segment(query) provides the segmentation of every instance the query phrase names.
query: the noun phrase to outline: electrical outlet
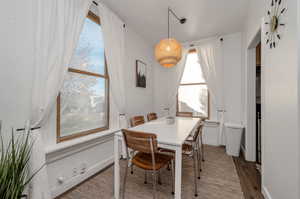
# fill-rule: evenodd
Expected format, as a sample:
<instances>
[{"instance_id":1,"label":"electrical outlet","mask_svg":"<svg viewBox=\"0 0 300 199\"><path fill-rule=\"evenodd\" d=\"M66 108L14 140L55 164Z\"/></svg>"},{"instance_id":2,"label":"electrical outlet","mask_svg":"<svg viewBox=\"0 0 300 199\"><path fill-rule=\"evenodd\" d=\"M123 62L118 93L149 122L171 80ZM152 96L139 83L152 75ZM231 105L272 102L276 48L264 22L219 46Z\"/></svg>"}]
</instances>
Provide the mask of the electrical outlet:
<instances>
[{"instance_id":1,"label":"electrical outlet","mask_svg":"<svg viewBox=\"0 0 300 199\"><path fill-rule=\"evenodd\" d=\"M61 176L57 178L57 180L59 184L63 184L64 180L64 178L65 177Z\"/></svg>"},{"instance_id":2,"label":"electrical outlet","mask_svg":"<svg viewBox=\"0 0 300 199\"><path fill-rule=\"evenodd\" d=\"M77 168L75 166L72 171L72 176L75 177L78 173Z\"/></svg>"},{"instance_id":3,"label":"electrical outlet","mask_svg":"<svg viewBox=\"0 0 300 199\"><path fill-rule=\"evenodd\" d=\"M86 163L82 163L80 166L80 174L82 174L86 172Z\"/></svg>"}]
</instances>

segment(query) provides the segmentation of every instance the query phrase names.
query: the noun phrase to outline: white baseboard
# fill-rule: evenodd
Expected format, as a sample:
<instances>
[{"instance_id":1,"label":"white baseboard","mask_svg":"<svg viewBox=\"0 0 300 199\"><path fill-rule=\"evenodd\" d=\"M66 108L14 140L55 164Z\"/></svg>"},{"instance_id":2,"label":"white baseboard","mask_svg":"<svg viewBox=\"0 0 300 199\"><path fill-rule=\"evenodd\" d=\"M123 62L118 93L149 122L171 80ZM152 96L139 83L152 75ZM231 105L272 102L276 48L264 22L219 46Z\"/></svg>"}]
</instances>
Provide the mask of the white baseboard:
<instances>
[{"instance_id":1,"label":"white baseboard","mask_svg":"<svg viewBox=\"0 0 300 199\"><path fill-rule=\"evenodd\" d=\"M92 176L98 172L102 170L114 162L114 158L113 156L109 158L98 163L91 167L84 173L70 179L59 186L58 186L51 190L51 194L53 198L54 198L62 194L75 186L79 184L88 178Z\"/></svg>"},{"instance_id":2,"label":"white baseboard","mask_svg":"<svg viewBox=\"0 0 300 199\"><path fill-rule=\"evenodd\" d=\"M269 192L265 186L262 186L262 193L265 199L272 199L272 198Z\"/></svg>"}]
</instances>

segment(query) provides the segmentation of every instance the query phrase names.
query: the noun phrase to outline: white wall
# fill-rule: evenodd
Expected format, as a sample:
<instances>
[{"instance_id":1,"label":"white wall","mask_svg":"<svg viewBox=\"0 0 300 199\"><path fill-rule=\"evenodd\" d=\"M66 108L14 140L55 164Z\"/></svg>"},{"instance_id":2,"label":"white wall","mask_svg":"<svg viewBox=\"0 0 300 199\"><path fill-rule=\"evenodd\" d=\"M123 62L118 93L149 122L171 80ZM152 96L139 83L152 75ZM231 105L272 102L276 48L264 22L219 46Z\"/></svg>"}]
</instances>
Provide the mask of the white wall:
<instances>
[{"instance_id":1,"label":"white wall","mask_svg":"<svg viewBox=\"0 0 300 199\"><path fill-rule=\"evenodd\" d=\"M223 60L224 96L225 110L226 108L225 118L225 122L229 122L241 124L243 121L242 114L243 116L242 109L242 77L241 79L242 71L242 33L236 33L234 34L224 36L223 47Z\"/></svg>"},{"instance_id":2,"label":"white wall","mask_svg":"<svg viewBox=\"0 0 300 199\"><path fill-rule=\"evenodd\" d=\"M250 44L252 40L259 30L261 26L262 20L261 22L263 15L264 17L265 10L267 5L269 5L267 0L251 0L250 2L249 0L248 11L248 16L245 24L245 42L246 44Z\"/></svg>"},{"instance_id":3,"label":"white wall","mask_svg":"<svg viewBox=\"0 0 300 199\"><path fill-rule=\"evenodd\" d=\"M23 127L25 122L29 117L30 107L33 67L33 62L31 54L33 50L33 40L34 34L31 21L32 7L31 1L23 2L9 1L1 2L0 20L3 26L0 31L0 69L1 67L0 76L0 120L3 120L3 132L4 136L8 134L10 135L11 127L18 128ZM13 9L6 9L8 8L15 8Z\"/></svg>"},{"instance_id":4,"label":"white wall","mask_svg":"<svg viewBox=\"0 0 300 199\"><path fill-rule=\"evenodd\" d=\"M127 113L129 117L136 115L145 115L150 112L153 112L153 81L154 77L153 70L153 48L147 42L147 41L129 27L130 28L126 28L125 49L126 57L126 61L125 79L125 87L127 90L126 100L127 108ZM136 62L137 58L147 64L147 71L146 73L147 77L146 88L140 88L136 87Z\"/></svg>"},{"instance_id":5,"label":"white wall","mask_svg":"<svg viewBox=\"0 0 300 199\"><path fill-rule=\"evenodd\" d=\"M242 71L242 33L233 33L235 34L223 35L223 60L221 65L218 65L224 69L217 68L218 73L225 71L219 75L223 75L224 87L224 99L226 108L225 121L239 123L243 121L242 114L243 116L242 95L242 77L241 79ZM156 63L154 65L155 90L154 88L155 99L154 101L156 113L163 114L165 113L163 109L167 107L167 100L166 91L168 88L168 80L172 74L172 69L165 68ZM210 119L217 120L217 113L211 102L210 113ZM174 104L176 103L176 99L174 99Z\"/></svg>"},{"instance_id":6,"label":"white wall","mask_svg":"<svg viewBox=\"0 0 300 199\"><path fill-rule=\"evenodd\" d=\"M299 189L300 186L299 181L299 128L298 124L299 120L299 98L298 94L299 90L298 82L299 76L299 61L298 59L299 53L297 21L298 18L297 13L298 1L292 0L286 0L288 8L286 15L286 26L282 39L276 49L271 50L266 47L264 42L262 42L263 46L262 53L262 127L262 186L264 194L266 198L279 199L285 198L294 199L300 198ZM251 0L249 6L249 10L247 23L245 29L246 41L245 48L249 45L262 23L262 18L266 12L265 8L269 5L269 1Z\"/></svg>"},{"instance_id":7,"label":"white wall","mask_svg":"<svg viewBox=\"0 0 300 199\"><path fill-rule=\"evenodd\" d=\"M154 107L155 111L158 115L159 116L164 116L166 113L167 112L163 110L168 107L167 102L168 95L167 97L166 92L166 91L168 88L168 80L172 74L171 74L169 69L166 68L161 66L155 61L153 64L154 68Z\"/></svg>"}]
</instances>

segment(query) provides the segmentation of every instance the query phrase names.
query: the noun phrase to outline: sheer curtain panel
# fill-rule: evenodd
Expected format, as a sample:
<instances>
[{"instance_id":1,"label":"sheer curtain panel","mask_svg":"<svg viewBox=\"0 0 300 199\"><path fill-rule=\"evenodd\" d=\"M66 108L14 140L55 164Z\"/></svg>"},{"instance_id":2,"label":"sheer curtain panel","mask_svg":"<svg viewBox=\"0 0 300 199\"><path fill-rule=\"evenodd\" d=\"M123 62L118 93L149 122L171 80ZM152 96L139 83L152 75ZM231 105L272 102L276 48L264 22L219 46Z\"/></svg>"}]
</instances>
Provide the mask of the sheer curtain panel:
<instances>
[{"instance_id":1,"label":"sheer curtain panel","mask_svg":"<svg viewBox=\"0 0 300 199\"><path fill-rule=\"evenodd\" d=\"M124 24L119 17L115 15L112 11L102 4L99 4L98 7L101 20L101 25L103 29L104 45L108 71L110 81L110 85L113 99L118 109L119 115L119 128L127 128L126 109L126 102L124 82L124 65L124 48L125 44L124 40L125 34L124 28Z\"/></svg>"},{"instance_id":2,"label":"sheer curtain panel","mask_svg":"<svg viewBox=\"0 0 300 199\"><path fill-rule=\"evenodd\" d=\"M41 126L41 129L33 131L31 137L34 142L31 161L31 171L33 172L45 164L45 150L42 138L44 124L49 118L50 113L53 108L60 89L62 86L67 69L78 40L86 16L92 0L35 0L35 12L34 22L36 31L35 40L35 49L34 53L35 63L35 74L33 84L31 114L31 126ZM36 175L32 182L31 199L51 199L46 168L45 165L42 170Z\"/></svg>"},{"instance_id":3,"label":"sheer curtain panel","mask_svg":"<svg viewBox=\"0 0 300 199\"><path fill-rule=\"evenodd\" d=\"M219 138L219 144L222 144L223 131L224 119L224 113L225 109L224 106L223 89L222 54L222 50L220 42L217 40L212 40L203 43L196 47L197 52L199 59L200 65L201 67L208 86L210 96L211 96L213 104L216 108L218 112L218 118L220 123Z\"/></svg>"},{"instance_id":4,"label":"sheer curtain panel","mask_svg":"<svg viewBox=\"0 0 300 199\"><path fill-rule=\"evenodd\" d=\"M181 80L184 70L186 62L186 60L189 50L188 48L183 48L182 51L182 57L179 63L175 66L171 68L167 68L169 77L165 77L167 78L166 81L168 85L167 95L167 107L165 108L169 108L169 111L171 115L175 116L176 112L176 97Z\"/></svg>"}]
</instances>

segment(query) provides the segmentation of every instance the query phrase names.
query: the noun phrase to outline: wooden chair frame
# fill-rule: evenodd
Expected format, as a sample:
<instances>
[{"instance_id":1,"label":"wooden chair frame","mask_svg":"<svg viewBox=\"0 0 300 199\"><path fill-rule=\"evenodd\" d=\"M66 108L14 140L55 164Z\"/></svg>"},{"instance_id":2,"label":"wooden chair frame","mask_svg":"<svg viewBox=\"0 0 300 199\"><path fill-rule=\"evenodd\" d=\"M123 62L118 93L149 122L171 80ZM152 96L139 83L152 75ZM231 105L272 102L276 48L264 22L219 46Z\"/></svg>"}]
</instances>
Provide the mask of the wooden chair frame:
<instances>
[{"instance_id":1,"label":"wooden chair frame","mask_svg":"<svg viewBox=\"0 0 300 199\"><path fill-rule=\"evenodd\" d=\"M145 153L151 154L152 162L153 185L153 198L156 199L157 197L157 181L160 181L159 176L159 170L156 170L155 166L156 164L155 159L155 155L158 151L158 149L157 138L155 134L139 132L130 131L125 129L122 129L123 136L125 141L126 149L126 165L124 178L123 185L124 185L123 189L122 198L124 199L125 197L126 181L128 169L128 166L130 162L129 155L129 149L133 150L134 151L139 151ZM173 160L171 161L172 167L172 193L174 193L174 165ZM145 169L145 183L147 183L147 174ZM133 144L129 143L133 141ZM149 148L147 150L147 144Z\"/></svg>"}]
</instances>

